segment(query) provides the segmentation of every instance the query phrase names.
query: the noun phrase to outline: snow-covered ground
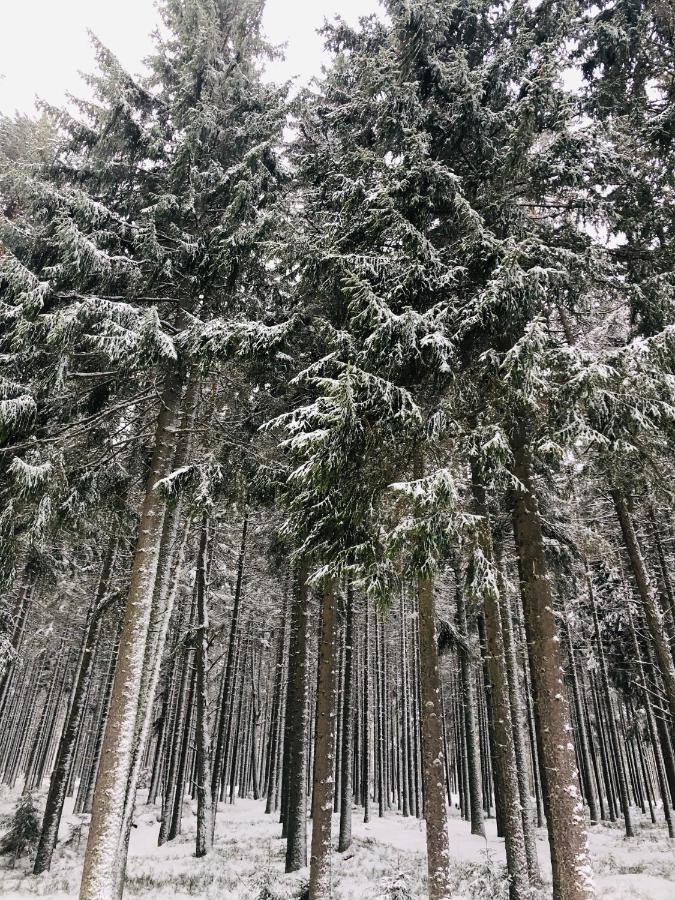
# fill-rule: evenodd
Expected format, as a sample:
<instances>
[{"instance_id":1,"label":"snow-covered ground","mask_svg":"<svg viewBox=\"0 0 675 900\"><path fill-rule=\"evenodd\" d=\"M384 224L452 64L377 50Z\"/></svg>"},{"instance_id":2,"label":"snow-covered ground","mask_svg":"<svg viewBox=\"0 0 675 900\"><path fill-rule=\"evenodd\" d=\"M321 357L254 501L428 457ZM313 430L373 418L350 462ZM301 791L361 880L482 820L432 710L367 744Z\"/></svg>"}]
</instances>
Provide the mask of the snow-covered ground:
<instances>
[{"instance_id":1,"label":"snow-covered ground","mask_svg":"<svg viewBox=\"0 0 675 900\"><path fill-rule=\"evenodd\" d=\"M300 897L308 871L289 876L283 874L284 848L277 817L264 816L264 803L245 799L220 807L214 852L202 860L194 857L195 818L192 806L186 804L183 833L177 840L157 848L158 817L156 808L139 806L131 838L126 897L179 900L196 897L223 900L270 900ZM394 813L365 825L357 808L354 818L354 846L347 854L333 854L334 890L331 900L363 900L425 896L424 824L413 818L405 819ZM669 900L675 899L675 845L669 841L663 825L654 826L643 821L634 840L626 840L620 827L598 826L591 830L590 843L599 897L605 900ZM494 820L487 821L487 840L470 835L468 824L451 810L450 839L456 900L501 900L508 895L503 877L504 841L497 838ZM75 828L80 820L67 813L62 824L59 847L50 873L36 878L30 875L28 860L21 860L13 870L0 858L0 897L16 900L38 896L63 900L76 897L86 836ZM545 833L540 833L539 854L545 876L550 877ZM9 813L17 796L6 790L0 796L0 813ZM537 895L545 899L551 895L548 884ZM394 890L406 886L409 894Z\"/></svg>"}]
</instances>

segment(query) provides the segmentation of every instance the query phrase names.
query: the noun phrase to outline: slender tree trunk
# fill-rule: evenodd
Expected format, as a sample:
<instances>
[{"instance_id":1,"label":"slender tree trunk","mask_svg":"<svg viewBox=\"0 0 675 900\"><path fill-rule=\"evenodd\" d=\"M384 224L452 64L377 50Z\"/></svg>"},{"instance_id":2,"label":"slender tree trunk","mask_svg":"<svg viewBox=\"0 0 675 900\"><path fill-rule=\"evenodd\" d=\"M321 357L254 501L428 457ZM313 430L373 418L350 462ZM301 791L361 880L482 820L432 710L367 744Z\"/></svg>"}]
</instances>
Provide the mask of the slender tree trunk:
<instances>
[{"instance_id":1,"label":"slender tree trunk","mask_svg":"<svg viewBox=\"0 0 675 900\"><path fill-rule=\"evenodd\" d=\"M623 536L631 567L643 608L646 622L653 646L671 718L675 721L675 667L664 628L662 612L660 608L656 589L647 570L637 538L626 500L622 493L616 489L612 489L611 494Z\"/></svg>"},{"instance_id":2,"label":"slender tree trunk","mask_svg":"<svg viewBox=\"0 0 675 900\"><path fill-rule=\"evenodd\" d=\"M274 695L271 713L271 723L268 758L267 798L265 812L270 815L273 809L277 792L279 748L282 731L282 717L281 713L283 696L284 662L287 622L289 615L289 606L288 595L285 590L283 609L283 616L279 636L275 669L274 690Z\"/></svg>"},{"instance_id":3,"label":"slender tree trunk","mask_svg":"<svg viewBox=\"0 0 675 900\"><path fill-rule=\"evenodd\" d=\"M213 813L210 788L211 784L211 758L210 731L208 717L208 631L209 627L207 571L211 540L208 513L203 512L200 530L200 539L197 560L196 582L197 618L194 638L195 648L196 682L196 775L197 811L196 857L205 856L212 847L213 829L211 820Z\"/></svg>"},{"instance_id":4,"label":"slender tree trunk","mask_svg":"<svg viewBox=\"0 0 675 900\"><path fill-rule=\"evenodd\" d=\"M501 793L500 804L503 819L507 865L510 878L509 889L511 900L523 900L529 894L529 881L517 765L514 742L507 668L499 603L498 580L492 579L493 589L486 588L483 603L488 670L492 696L495 757L498 768L498 781ZM492 545L487 506L484 489L474 468L472 475L473 494L477 512L481 519L479 534L479 548L488 564L493 564Z\"/></svg>"},{"instance_id":5,"label":"slender tree trunk","mask_svg":"<svg viewBox=\"0 0 675 900\"><path fill-rule=\"evenodd\" d=\"M538 738L551 851L554 900L587 900L594 896L583 806L580 795L573 745L570 741L570 717L565 693L560 645L556 627L553 598L549 581L537 501L534 491L529 450L525 438L519 433L513 442L514 474L520 482L520 490L516 491L513 515L515 539L521 566L522 590Z\"/></svg>"},{"instance_id":6,"label":"slender tree trunk","mask_svg":"<svg viewBox=\"0 0 675 900\"><path fill-rule=\"evenodd\" d=\"M611 745L615 761L619 795L624 818L626 837L634 837L631 817L628 787L615 715L613 709L609 681L604 653L604 648L601 635L593 585L590 572L586 565L586 577L593 620L596 643L598 654L600 678L607 708L608 727Z\"/></svg>"},{"instance_id":7,"label":"slender tree trunk","mask_svg":"<svg viewBox=\"0 0 675 900\"><path fill-rule=\"evenodd\" d=\"M295 577L294 594L291 610L291 626L289 653L289 666L286 711L288 754L288 774L286 872L293 872L307 865L307 794L306 779L307 757L307 642L308 612L307 563L303 560L298 565Z\"/></svg>"},{"instance_id":8,"label":"slender tree trunk","mask_svg":"<svg viewBox=\"0 0 675 900\"><path fill-rule=\"evenodd\" d=\"M371 776L370 759L370 629L370 602L367 594L364 599L365 607L365 620L363 666L363 751L362 767L363 775L363 793L364 823L368 823L370 819L370 780Z\"/></svg>"},{"instance_id":9,"label":"slender tree trunk","mask_svg":"<svg viewBox=\"0 0 675 900\"><path fill-rule=\"evenodd\" d=\"M322 617L322 628L319 649L319 665L317 689L318 700L315 739L315 759L312 810L312 830L309 887L309 900L322 900L331 896L331 834L335 765L334 749L336 716L335 685L337 671L337 617L335 587L331 578L326 578L323 589Z\"/></svg>"},{"instance_id":10,"label":"slender tree trunk","mask_svg":"<svg viewBox=\"0 0 675 900\"><path fill-rule=\"evenodd\" d=\"M582 773L584 779L586 800L589 807L591 824L597 824L600 820L596 795L591 772L591 765L589 745L575 655L569 619L565 614L565 633L569 663L569 668L573 691L573 695L576 713L577 737L580 754L582 761Z\"/></svg>"},{"instance_id":11,"label":"slender tree trunk","mask_svg":"<svg viewBox=\"0 0 675 900\"><path fill-rule=\"evenodd\" d=\"M423 713L421 717L424 795L424 807L426 823L426 834L429 900L449 900L451 893L449 881L449 849L444 779L444 758L442 732L442 711L440 695L440 681L435 624L435 605L432 579L426 576L418 576L417 583L420 653L420 685Z\"/></svg>"},{"instance_id":12,"label":"slender tree trunk","mask_svg":"<svg viewBox=\"0 0 675 900\"><path fill-rule=\"evenodd\" d=\"M73 754L82 718L88 685L94 660L94 652L98 637L103 610L102 606L109 585L117 544L115 539L105 554L97 590L89 619L85 626L82 649L68 713L59 745L56 762L52 772L39 841L33 871L34 875L49 870L57 838L70 771L73 763Z\"/></svg>"},{"instance_id":13,"label":"slender tree trunk","mask_svg":"<svg viewBox=\"0 0 675 900\"><path fill-rule=\"evenodd\" d=\"M630 609L628 607L628 618L632 641L643 700L643 704L647 718L648 730L656 764L657 778L661 795L664 814L670 839L675 836L675 832L671 810L672 800L669 796L666 774L655 724L650 694L646 686L646 679L642 656Z\"/></svg>"},{"instance_id":14,"label":"slender tree trunk","mask_svg":"<svg viewBox=\"0 0 675 900\"><path fill-rule=\"evenodd\" d=\"M354 607L352 586L348 584L346 601L345 624L344 677L342 703L343 714L342 731L342 752L341 756L342 772L340 784L341 789L340 820L338 851L344 853L352 844L352 769L354 706L353 702L354 660L353 646L354 640Z\"/></svg>"},{"instance_id":15,"label":"slender tree trunk","mask_svg":"<svg viewBox=\"0 0 675 900\"><path fill-rule=\"evenodd\" d=\"M235 650L238 633L238 625L242 595L248 523L248 512L244 516L237 570L237 578L233 602L233 607L223 684L221 695L216 737L211 776L211 793L212 813L211 820L214 828L221 785L221 781L230 734L232 719L232 686ZM230 710L229 718L226 713L229 704Z\"/></svg>"},{"instance_id":16,"label":"slender tree trunk","mask_svg":"<svg viewBox=\"0 0 675 900\"><path fill-rule=\"evenodd\" d=\"M513 614L507 581L504 574L501 555L501 546L497 545L496 561L500 608L500 617L507 669L507 676L519 790L529 878L533 885L541 880L537 850L534 811L531 798L529 770L528 739L524 718L525 714L520 687L520 671L513 622ZM534 771L535 784L538 784L538 769L535 764ZM533 745L533 761L536 765L536 749Z\"/></svg>"},{"instance_id":17,"label":"slender tree trunk","mask_svg":"<svg viewBox=\"0 0 675 900\"><path fill-rule=\"evenodd\" d=\"M477 716L477 708L473 664L467 653L460 651L459 657L462 681L462 696L466 736L469 783L471 834L485 836L480 778L481 766ZM461 581L461 574L458 569L455 574L456 600L458 623L460 632L468 642L469 636L465 599Z\"/></svg>"}]
</instances>

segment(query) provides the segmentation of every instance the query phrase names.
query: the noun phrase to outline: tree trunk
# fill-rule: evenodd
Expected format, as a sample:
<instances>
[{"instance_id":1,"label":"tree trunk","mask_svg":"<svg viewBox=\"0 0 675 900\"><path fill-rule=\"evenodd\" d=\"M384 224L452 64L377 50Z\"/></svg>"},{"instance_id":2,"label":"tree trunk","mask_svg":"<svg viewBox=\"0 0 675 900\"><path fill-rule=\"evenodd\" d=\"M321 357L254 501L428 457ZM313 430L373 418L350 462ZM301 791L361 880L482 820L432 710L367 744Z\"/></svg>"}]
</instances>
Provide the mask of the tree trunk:
<instances>
[{"instance_id":1,"label":"tree trunk","mask_svg":"<svg viewBox=\"0 0 675 900\"><path fill-rule=\"evenodd\" d=\"M341 782L340 825L338 851L344 853L352 844L352 768L354 711L353 707L354 655L353 651L354 635L354 607L352 586L348 585L347 590L346 609L343 694L342 701L343 714L342 731L342 752L341 757L342 769Z\"/></svg>"},{"instance_id":2,"label":"tree trunk","mask_svg":"<svg viewBox=\"0 0 675 900\"><path fill-rule=\"evenodd\" d=\"M514 531L521 567L522 591L538 738L541 749L540 760L551 850L554 900L587 900L594 896L583 806L580 795L573 745L570 740L571 730L569 712L562 676L563 672L559 638L556 628L553 598L549 581L537 501L534 491L529 450L524 435L518 434L513 442L514 474L521 484L516 494L513 513Z\"/></svg>"},{"instance_id":3,"label":"tree trunk","mask_svg":"<svg viewBox=\"0 0 675 900\"><path fill-rule=\"evenodd\" d=\"M203 512L200 530L200 540L197 559L196 583L197 617L194 637L196 674L196 776L197 812L196 857L205 856L212 847L213 829L211 820L213 812L210 789L211 781L210 759L211 751L208 715L208 632L209 626L207 569L211 541L208 514Z\"/></svg>"},{"instance_id":4,"label":"tree trunk","mask_svg":"<svg viewBox=\"0 0 675 900\"><path fill-rule=\"evenodd\" d=\"M483 600L487 660L493 713L493 728L496 761L498 768L498 782L501 790L500 807L503 819L507 865L510 878L509 889L511 900L523 900L529 894L529 882L517 764L515 752L507 669L499 602L498 582L495 578L492 591L486 589ZM488 564L494 564L487 505L483 488L474 469L472 473L473 494L477 512L481 519L479 530L479 548Z\"/></svg>"},{"instance_id":5,"label":"tree trunk","mask_svg":"<svg viewBox=\"0 0 675 900\"><path fill-rule=\"evenodd\" d=\"M435 624L435 605L432 579L426 576L417 576L420 655L420 685L422 705L422 740L424 803L426 834L429 900L449 900L451 893L449 881L449 849L444 778L444 759L441 717L443 713L440 696L440 681Z\"/></svg>"},{"instance_id":6,"label":"tree trunk","mask_svg":"<svg viewBox=\"0 0 675 900\"><path fill-rule=\"evenodd\" d=\"M49 870L57 838L70 771L73 763L73 754L83 714L87 690L94 660L94 651L98 638L103 610L102 606L108 589L117 546L116 539L111 544L104 557L97 590L89 619L86 623L81 654L69 709L59 745L56 761L52 772L39 841L32 873L36 875Z\"/></svg>"},{"instance_id":7,"label":"tree trunk","mask_svg":"<svg viewBox=\"0 0 675 900\"><path fill-rule=\"evenodd\" d=\"M181 402L182 380L178 372L168 376L157 421L153 457L140 516L140 521L108 717L106 724L80 890L80 900L94 900L115 896L117 879L124 879L124 861L119 858L125 805L133 761L133 754L142 678L142 672L151 613L165 503L155 488L156 483L169 474L176 444L176 430Z\"/></svg>"},{"instance_id":8,"label":"tree trunk","mask_svg":"<svg viewBox=\"0 0 675 900\"><path fill-rule=\"evenodd\" d=\"M318 697L315 739L315 756L312 811L312 830L309 887L309 900L323 900L331 895L331 840L334 782L334 754L336 713L335 692L337 653L337 618L335 589L331 578L327 578L323 586L322 627L319 649L319 664L317 690Z\"/></svg>"},{"instance_id":9,"label":"tree trunk","mask_svg":"<svg viewBox=\"0 0 675 900\"><path fill-rule=\"evenodd\" d=\"M598 617L593 585L590 572L586 565L586 579L588 588L598 655L600 677L607 708L608 727L611 745L615 761L619 797L624 818L626 837L634 837L631 817L628 787L615 715L613 708L608 675Z\"/></svg>"},{"instance_id":10,"label":"tree trunk","mask_svg":"<svg viewBox=\"0 0 675 900\"><path fill-rule=\"evenodd\" d=\"M651 579L645 564L625 498L619 490L614 488L611 494L621 529L632 570L644 611L647 628L651 638L671 717L675 721L675 668L665 632L656 588Z\"/></svg>"},{"instance_id":11,"label":"tree trunk","mask_svg":"<svg viewBox=\"0 0 675 900\"><path fill-rule=\"evenodd\" d=\"M582 772L585 785L586 800L589 807L591 824L597 824L600 820L595 789L591 772L591 760L583 706L571 630L567 614L565 614L565 633L569 663L569 669L572 683L574 703L576 712L577 740L582 761Z\"/></svg>"},{"instance_id":12,"label":"tree trunk","mask_svg":"<svg viewBox=\"0 0 675 900\"><path fill-rule=\"evenodd\" d=\"M232 719L232 705L231 701L235 646L238 633L238 625L240 608L243 591L243 580L246 548L248 521L248 512L244 516L237 570L237 578L233 602L233 607L223 684L221 694L216 737L211 776L212 823L214 828L221 781L230 734ZM229 718L227 715L228 703L230 707Z\"/></svg>"},{"instance_id":13,"label":"tree trunk","mask_svg":"<svg viewBox=\"0 0 675 900\"><path fill-rule=\"evenodd\" d=\"M480 775L481 769L480 750L477 717L477 710L473 664L467 653L460 651L459 655L462 684L462 699L464 716L469 783L469 803L471 827L471 834L485 836ZM468 643L469 637L465 598L461 582L461 572L457 569L455 573L455 584L457 613L459 630Z\"/></svg>"},{"instance_id":14,"label":"tree trunk","mask_svg":"<svg viewBox=\"0 0 675 900\"><path fill-rule=\"evenodd\" d=\"M306 778L307 756L307 642L308 612L307 563L303 560L298 564L295 577L294 594L291 611L291 627L289 651L289 665L286 710L288 753L288 791L286 821L287 825L286 872L293 872L307 865L307 795Z\"/></svg>"}]
</instances>

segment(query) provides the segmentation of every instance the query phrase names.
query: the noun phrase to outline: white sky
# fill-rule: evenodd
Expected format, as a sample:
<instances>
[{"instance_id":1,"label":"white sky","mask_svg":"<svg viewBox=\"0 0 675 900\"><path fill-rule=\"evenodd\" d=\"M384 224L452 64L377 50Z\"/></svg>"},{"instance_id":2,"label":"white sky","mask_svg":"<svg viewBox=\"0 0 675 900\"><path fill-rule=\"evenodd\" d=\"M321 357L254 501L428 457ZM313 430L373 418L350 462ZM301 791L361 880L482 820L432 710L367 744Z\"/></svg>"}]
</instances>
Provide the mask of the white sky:
<instances>
[{"instance_id":1,"label":"white sky","mask_svg":"<svg viewBox=\"0 0 675 900\"><path fill-rule=\"evenodd\" d=\"M154 0L11 0L4 0L0 33L0 112L10 114L16 111L32 113L36 95L52 103L62 104L68 91L78 96L86 93L86 87L78 76L78 71L91 71L94 67L94 58L87 32L89 28L116 54L124 66L132 72L139 72L141 61L151 48L150 34L158 21ZM361 16L379 10L378 0L274 0L266 0L265 25L268 38L274 44L287 43L286 61L273 64L271 75L278 81L298 75L303 82L319 73L323 57L322 42L316 31L326 17L330 19L338 12L352 24Z\"/></svg>"}]
</instances>

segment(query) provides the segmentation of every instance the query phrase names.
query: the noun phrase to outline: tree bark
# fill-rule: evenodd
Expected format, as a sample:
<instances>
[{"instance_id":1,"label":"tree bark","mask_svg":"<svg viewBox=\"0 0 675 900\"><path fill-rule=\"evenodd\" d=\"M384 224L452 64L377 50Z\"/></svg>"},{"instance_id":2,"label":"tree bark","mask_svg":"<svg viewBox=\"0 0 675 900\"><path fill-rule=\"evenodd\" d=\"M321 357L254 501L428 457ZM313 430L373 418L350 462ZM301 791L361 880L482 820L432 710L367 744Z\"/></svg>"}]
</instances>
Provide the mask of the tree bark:
<instances>
[{"instance_id":1,"label":"tree bark","mask_svg":"<svg viewBox=\"0 0 675 900\"><path fill-rule=\"evenodd\" d=\"M73 754L85 705L86 693L94 660L94 651L98 638L103 610L102 606L109 584L118 541L113 540L104 557L97 590L85 630L79 663L69 709L62 733L48 791L40 836L33 869L35 876L49 870L57 839L70 771L73 763Z\"/></svg>"},{"instance_id":2,"label":"tree bark","mask_svg":"<svg viewBox=\"0 0 675 900\"><path fill-rule=\"evenodd\" d=\"M151 612L165 504L155 488L156 483L169 474L176 443L176 431L181 401L182 381L179 372L168 375L157 423L151 469L140 514L140 524L133 562L125 615L121 634L110 707L104 735L80 891L80 900L98 900L116 895L116 880L123 877L124 863L119 860L119 846L122 830L125 804L133 760L133 753L142 677L142 671Z\"/></svg>"},{"instance_id":3,"label":"tree bark","mask_svg":"<svg viewBox=\"0 0 675 900\"><path fill-rule=\"evenodd\" d=\"M216 737L211 776L211 787L212 821L214 827L220 791L221 781L230 733L232 718L231 699L234 662L234 654L238 632L238 625L241 601L243 592L243 582L248 523L248 512L244 516L237 570L237 578L233 602L233 607L223 684L221 694ZM230 705L230 713L229 718L227 714L228 704ZM226 718L228 719L226 735Z\"/></svg>"},{"instance_id":4,"label":"tree bark","mask_svg":"<svg viewBox=\"0 0 675 900\"><path fill-rule=\"evenodd\" d=\"M354 655L353 651L354 635L354 608L352 587L348 584L347 591L345 619L344 678L342 704L343 711L342 722L342 752L341 756L342 772L340 784L341 792L338 852L344 852L352 845L352 766L353 744L353 723L354 719L353 696Z\"/></svg>"},{"instance_id":5,"label":"tree bark","mask_svg":"<svg viewBox=\"0 0 675 900\"><path fill-rule=\"evenodd\" d=\"M440 681L435 624L435 605L432 579L421 574L417 579L420 655L420 687L423 713L421 717L422 731L424 806L426 822L426 834L429 900L449 900L451 893L449 879L449 848L444 778L444 757L441 718L443 714L440 696Z\"/></svg>"},{"instance_id":6,"label":"tree bark","mask_svg":"<svg viewBox=\"0 0 675 900\"><path fill-rule=\"evenodd\" d=\"M211 820L213 813L210 788L211 780L211 755L210 732L208 717L208 631L209 627L207 571L211 540L208 513L203 512L200 530L200 539L197 559L196 584L197 615L194 639L195 647L196 682L196 776L197 812L196 857L205 856L212 847L213 829Z\"/></svg>"},{"instance_id":7,"label":"tree bark","mask_svg":"<svg viewBox=\"0 0 675 900\"><path fill-rule=\"evenodd\" d=\"M559 637L557 633L552 592L548 575L540 517L534 489L529 448L524 434L518 433L513 439L514 474L520 483L513 509L514 532L521 566L522 591L537 729L551 852L554 900L588 900L594 896L583 806L580 795L567 701L565 694Z\"/></svg>"},{"instance_id":8,"label":"tree bark","mask_svg":"<svg viewBox=\"0 0 675 900\"><path fill-rule=\"evenodd\" d=\"M307 640L308 612L307 563L303 560L297 566L291 612L291 628L289 652L289 665L286 712L288 751L288 775L286 873L293 872L307 865L307 825L306 821L307 797L306 777L307 757Z\"/></svg>"},{"instance_id":9,"label":"tree bark","mask_svg":"<svg viewBox=\"0 0 675 900\"><path fill-rule=\"evenodd\" d=\"M613 708L608 675L598 617L593 585L590 572L586 566L586 578L587 582L597 648L601 683L606 702L608 726L610 741L615 761L619 798L624 818L626 837L634 837L632 824L628 788L616 720Z\"/></svg>"},{"instance_id":10,"label":"tree bark","mask_svg":"<svg viewBox=\"0 0 675 900\"><path fill-rule=\"evenodd\" d=\"M312 813L312 831L309 884L309 900L323 900L331 895L331 841L335 762L334 752L336 717L335 687L337 666L337 617L335 589L332 578L327 577L323 586L322 619L317 690L318 699L315 738L315 756Z\"/></svg>"},{"instance_id":11,"label":"tree bark","mask_svg":"<svg viewBox=\"0 0 675 900\"><path fill-rule=\"evenodd\" d=\"M503 821L508 872L510 877L509 890L511 900L523 900L529 893L529 881L517 763L515 751L507 668L499 603L498 579L492 579L492 590L486 589L483 601L488 671L491 693L496 763L498 767L498 780L501 792L500 807ZM473 494L477 513L481 517L478 534L479 548L488 564L494 565L488 511L483 488L474 469L472 476Z\"/></svg>"},{"instance_id":12,"label":"tree bark","mask_svg":"<svg viewBox=\"0 0 675 900\"><path fill-rule=\"evenodd\" d=\"M481 769L481 761L477 719L476 714L477 710L473 663L467 653L460 651L459 655L462 684L462 698L465 726L469 789L469 804L471 827L471 834L485 836L480 773ZM461 574L457 568L455 575L455 587L458 624L460 632L468 642L469 636L465 599L461 580Z\"/></svg>"},{"instance_id":13,"label":"tree bark","mask_svg":"<svg viewBox=\"0 0 675 900\"><path fill-rule=\"evenodd\" d=\"M611 494L621 529L632 570L644 611L647 627L651 638L671 717L675 721L675 667L664 628L662 612L660 608L656 588L651 579L642 554L625 497L618 489L612 488Z\"/></svg>"}]
</instances>

